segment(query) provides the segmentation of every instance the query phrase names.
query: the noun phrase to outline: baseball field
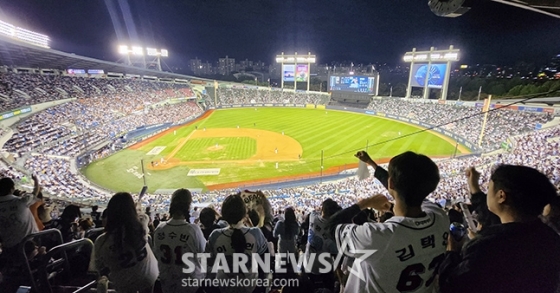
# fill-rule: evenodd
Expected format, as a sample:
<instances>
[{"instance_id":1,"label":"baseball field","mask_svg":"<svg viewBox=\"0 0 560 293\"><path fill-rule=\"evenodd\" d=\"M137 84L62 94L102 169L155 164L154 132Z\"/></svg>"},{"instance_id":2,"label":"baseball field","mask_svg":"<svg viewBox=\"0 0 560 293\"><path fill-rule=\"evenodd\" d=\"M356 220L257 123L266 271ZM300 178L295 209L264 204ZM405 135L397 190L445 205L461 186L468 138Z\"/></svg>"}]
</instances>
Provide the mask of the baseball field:
<instances>
[{"instance_id":1,"label":"baseball field","mask_svg":"<svg viewBox=\"0 0 560 293\"><path fill-rule=\"evenodd\" d=\"M83 171L89 180L114 191L138 192L143 185L143 173L150 192L160 189L193 188L211 189L232 187L240 184L250 186L252 182L268 180L288 180L320 174L322 161L324 174L335 174L344 169L357 166L357 161L352 154L369 146L368 151L376 161L386 162L390 157L407 150L418 152L434 157L451 156L455 151L455 142L449 138L433 132L423 132L402 138L398 138L420 130L415 126L375 116L331 110L299 108L242 108L211 111L192 123L175 127L87 166ZM468 149L459 145L458 153L466 153ZM144 163L144 173L142 172L141 159Z\"/></svg>"}]
</instances>

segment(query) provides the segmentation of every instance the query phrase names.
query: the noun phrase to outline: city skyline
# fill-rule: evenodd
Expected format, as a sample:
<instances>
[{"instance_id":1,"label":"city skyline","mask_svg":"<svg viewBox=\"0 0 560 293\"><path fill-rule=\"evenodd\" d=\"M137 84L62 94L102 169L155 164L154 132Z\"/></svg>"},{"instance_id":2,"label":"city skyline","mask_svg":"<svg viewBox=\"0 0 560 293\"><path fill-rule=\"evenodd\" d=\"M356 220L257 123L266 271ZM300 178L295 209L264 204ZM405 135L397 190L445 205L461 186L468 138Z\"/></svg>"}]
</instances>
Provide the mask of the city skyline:
<instances>
[{"instance_id":1,"label":"city skyline","mask_svg":"<svg viewBox=\"0 0 560 293\"><path fill-rule=\"evenodd\" d=\"M50 35L51 48L114 62L118 59L117 48L119 44L135 44L168 49L170 57L162 60L167 67L187 67L190 60L196 58L209 61L228 56L240 60L260 60L271 65L275 54L282 52L312 52L318 56L318 62L323 64L335 61L353 61L359 63L387 63L396 65L402 62L402 55L414 47L423 50L431 46L446 47L451 44L462 50L461 63L513 64L519 61L543 63L560 51L560 39L552 37L560 34L560 20L536 13L495 3L482 3L460 18L442 18L434 15L424 1L348 1L332 0L328 5L316 0L297 2L289 0L279 3L252 0L242 1L152 1L148 0L91 2L22 0L15 3L5 0L0 0L0 17L28 29Z\"/></svg>"}]
</instances>

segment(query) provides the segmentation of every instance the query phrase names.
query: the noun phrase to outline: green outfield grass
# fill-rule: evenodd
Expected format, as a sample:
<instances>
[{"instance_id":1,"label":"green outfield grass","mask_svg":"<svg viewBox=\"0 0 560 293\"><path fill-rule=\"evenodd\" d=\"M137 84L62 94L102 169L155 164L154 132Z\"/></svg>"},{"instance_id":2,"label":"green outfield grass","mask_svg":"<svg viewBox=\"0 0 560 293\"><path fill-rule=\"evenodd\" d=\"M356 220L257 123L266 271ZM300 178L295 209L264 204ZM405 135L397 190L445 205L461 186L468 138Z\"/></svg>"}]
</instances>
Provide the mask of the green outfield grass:
<instances>
[{"instance_id":1,"label":"green outfield grass","mask_svg":"<svg viewBox=\"0 0 560 293\"><path fill-rule=\"evenodd\" d=\"M174 157L184 161L211 160L240 160L247 159L255 153L256 149L256 141L253 139L245 137L223 137L221 138L197 138L188 140L186 144L181 149Z\"/></svg>"},{"instance_id":2,"label":"green outfield grass","mask_svg":"<svg viewBox=\"0 0 560 293\"><path fill-rule=\"evenodd\" d=\"M203 188L207 185L300 174L320 171L321 149L324 153L324 169L358 162L352 155L357 149L364 149L369 144L369 153L375 158L387 158L407 150L413 151L432 156L452 155L456 146L429 132L424 132L396 140L392 139L420 130L417 127L369 115L330 110L287 108L244 108L236 109L217 110L209 117L178 129L176 135L170 133L137 149L130 149L123 150L109 157L91 164L82 171L92 181L113 190L138 192L144 181L136 176L140 172L140 159L146 162L155 161L171 153L173 149L181 143L181 139L189 136L197 125L199 129L224 128L254 128L282 133L298 141L303 149L302 160L279 162L279 168L275 169L275 162L235 163L219 161L247 159L255 152L256 141L247 137L237 138L194 138L188 141L174 157L183 161L202 160L213 160L206 163L193 166L177 166L172 169L157 171L147 171L146 179L151 192L161 188L172 189L181 187L192 188ZM219 176L186 177L189 168L222 168ZM159 155L147 155L155 146L166 146ZM227 147L222 150L209 150L217 144Z\"/></svg>"}]
</instances>

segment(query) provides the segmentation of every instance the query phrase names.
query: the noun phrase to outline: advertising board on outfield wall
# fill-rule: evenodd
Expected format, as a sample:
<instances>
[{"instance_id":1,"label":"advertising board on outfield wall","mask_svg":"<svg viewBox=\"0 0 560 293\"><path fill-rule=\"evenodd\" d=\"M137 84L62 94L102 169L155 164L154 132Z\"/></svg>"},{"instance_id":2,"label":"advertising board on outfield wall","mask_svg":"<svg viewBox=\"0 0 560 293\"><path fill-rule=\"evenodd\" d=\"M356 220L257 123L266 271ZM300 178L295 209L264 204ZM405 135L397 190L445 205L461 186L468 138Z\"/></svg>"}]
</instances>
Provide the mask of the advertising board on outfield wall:
<instances>
[{"instance_id":1,"label":"advertising board on outfield wall","mask_svg":"<svg viewBox=\"0 0 560 293\"><path fill-rule=\"evenodd\" d=\"M265 103L267 104L260 103L257 103L253 104L245 104L225 105L220 105L215 108L220 109L231 108L252 107L298 107L303 108L301 107L306 107L306 104L301 104L281 103Z\"/></svg>"}]
</instances>

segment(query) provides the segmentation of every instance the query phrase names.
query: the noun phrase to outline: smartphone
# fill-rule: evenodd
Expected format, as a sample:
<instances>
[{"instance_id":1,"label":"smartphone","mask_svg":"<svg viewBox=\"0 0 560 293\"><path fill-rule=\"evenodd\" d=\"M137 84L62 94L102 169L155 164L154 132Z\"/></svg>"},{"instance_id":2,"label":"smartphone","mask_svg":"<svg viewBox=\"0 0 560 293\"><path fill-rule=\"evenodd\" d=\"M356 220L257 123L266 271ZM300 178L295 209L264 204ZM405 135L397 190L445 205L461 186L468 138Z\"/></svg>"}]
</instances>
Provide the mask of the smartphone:
<instances>
[{"instance_id":1,"label":"smartphone","mask_svg":"<svg viewBox=\"0 0 560 293\"><path fill-rule=\"evenodd\" d=\"M473 231L477 231L477 227L474 221L474 219L467 205L466 204L461 202L459 204L463 213L469 229L470 229Z\"/></svg>"},{"instance_id":2,"label":"smartphone","mask_svg":"<svg viewBox=\"0 0 560 293\"><path fill-rule=\"evenodd\" d=\"M454 222L450 224L450 233L455 240L457 241L461 241L466 234L466 229L463 224L455 222Z\"/></svg>"}]
</instances>

